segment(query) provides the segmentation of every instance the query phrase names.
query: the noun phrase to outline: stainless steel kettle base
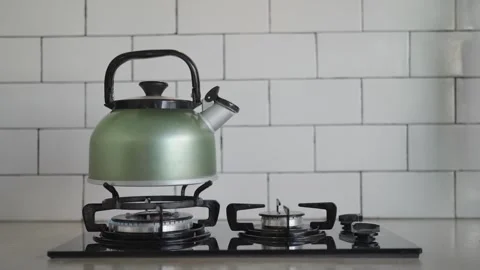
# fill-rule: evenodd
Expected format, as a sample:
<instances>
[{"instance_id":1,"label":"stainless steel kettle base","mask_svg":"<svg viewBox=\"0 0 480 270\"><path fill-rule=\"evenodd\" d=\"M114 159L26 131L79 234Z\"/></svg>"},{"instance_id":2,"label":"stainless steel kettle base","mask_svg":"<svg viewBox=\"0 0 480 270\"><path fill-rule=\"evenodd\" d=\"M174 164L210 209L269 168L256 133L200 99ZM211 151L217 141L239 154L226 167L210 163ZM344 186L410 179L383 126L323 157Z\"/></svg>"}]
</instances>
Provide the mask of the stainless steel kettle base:
<instances>
[{"instance_id":1,"label":"stainless steel kettle base","mask_svg":"<svg viewBox=\"0 0 480 270\"><path fill-rule=\"evenodd\" d=\"M178 186L185 185L200 184L204 183L208 181L214 181L218 179L218 175L212 175L207 177L201 178L190 179L174 180L136 180L122 181L100 180L88 178L86 182L97 185L102 185L107 182L109 185L116 186L142 187L145 186Z\"/></svg>"}]
</instances>

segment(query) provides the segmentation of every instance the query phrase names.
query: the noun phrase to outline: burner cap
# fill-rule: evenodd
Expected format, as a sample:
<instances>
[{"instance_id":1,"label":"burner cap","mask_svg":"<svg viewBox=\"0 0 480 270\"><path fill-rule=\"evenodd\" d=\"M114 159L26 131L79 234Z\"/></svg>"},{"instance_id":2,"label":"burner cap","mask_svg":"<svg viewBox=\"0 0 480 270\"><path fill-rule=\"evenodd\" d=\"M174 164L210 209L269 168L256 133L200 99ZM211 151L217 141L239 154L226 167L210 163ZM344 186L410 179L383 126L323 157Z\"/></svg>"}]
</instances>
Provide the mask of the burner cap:
<instances>
[{"instance_id":1,"label":"burner cap","mask_svg":"<svg viewBox=\"0 0 480 270\"><path fill-rule=\"evenodd\" d=\"M188 213L178 212L169 212L165 211L161 212L153 211L146 211L133 214L123 214L115 216L110 220L108 225L111 232L140 233L167 232L184 230L192 228L193 224L192 215ZM160 220L162 220L162 224L160 224Z\"/></svg>"},{"instance_id":2,"label":"burner cap","mask_svg":"<svg viewBox=\"0 0 480 270\"><path fill-rule=\"evenodd\" d=\"M259 214L261 217L262 223L262 227L287 227L287 213L283 211L266 211L268 212L263 212ZM304 213L299 211L289 211L289 215L288 225L291 227L297 227L302 225L303 221L302 216L304 216Z\"/></svg>"}]
</instances>

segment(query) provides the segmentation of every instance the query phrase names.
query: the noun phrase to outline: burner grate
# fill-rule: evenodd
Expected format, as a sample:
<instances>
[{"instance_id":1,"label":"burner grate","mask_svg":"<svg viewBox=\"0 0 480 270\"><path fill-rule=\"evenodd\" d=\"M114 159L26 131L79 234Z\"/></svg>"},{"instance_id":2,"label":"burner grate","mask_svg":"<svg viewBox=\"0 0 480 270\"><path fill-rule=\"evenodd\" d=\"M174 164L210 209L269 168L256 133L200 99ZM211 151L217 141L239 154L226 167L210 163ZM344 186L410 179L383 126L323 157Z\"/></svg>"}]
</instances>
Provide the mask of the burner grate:
<instances>
[{"instance_id":1,"label":"burner grate","mask_svg":"<svg viewBox=\"0 0 480 270\"><path fill-rule=\"evenodd\" d=\"M266 207L262 204L229 204L227 207L227 219L231 230L236 231L243 231L238 234L241 238L259 244L275 246L292 246L318 242L325 238L326 234L321 230L330 229L334 226L336 218L336 205L332 203L300 203L299 206L304 207L322 209L327 211L327 221L323 222L311 222L309 226L297 223L299 219L294 218L304 214L294 213L295 217L291 218L291 210L287 207L283 205L283 213L279 212L280 202L277 198L277 203L276 212L267 214L261 213L262 218L283 218L284 222L276 222L276 224L284 224L284 227L270 227L255 225L252 223L239 223L237 220L237 212L241 210L256 209ZM290 226L293 219L295 226Z\"/></svg>"},{"instance_id":2,"label":"burner grate","mask_svg":"<svg viewBox=\"0 0 480 270\"><path fill-rule=\"evenodd\" d=\"M212 181L208 181L196 189L193 196L185 196L186 185L182 187L181 196L168 195L166 196L144 196L120 197L116 189L107 183L103 184L104 188L108 190L112 195L112 198L105 199L100 203L88 204L83 207L82 212L84 223L87 231L92 232L101 232L108 231L108 228L106 224L99 224L95 223L95 212L117 209L130 210L153 210L159 212L163 212L164 209L176 209L194 207L200 207L207 208L209 215L207 219L202 220L198 220L198 223L205 226L214 226L217 222L220 209L220 206L218 202L214 200L204 200L199 197L200 193L212 185ZM163 219L163 215L159 215L159 222L162 223Z\"/></svg>"},{"instance_id":3,"label":"burner grate","mask_svg":"<svg viewBox=\"0 0 480 270\"><path fill-rule=\"evenodd\" d=\"M211 238L210 232L206 231L204 226L200 224L194 224L193 228L187 230L175 232L165 232L160 234L154 233L128 233L110 232L106 231L101 233L100 236L94 236L93 240L105 249L126 250L157 250L162 251L181 250L191 248L200 245L205 245L209 246L209 249L218 249L218 244L214 238Z\"/></svg>"}]
</instances>

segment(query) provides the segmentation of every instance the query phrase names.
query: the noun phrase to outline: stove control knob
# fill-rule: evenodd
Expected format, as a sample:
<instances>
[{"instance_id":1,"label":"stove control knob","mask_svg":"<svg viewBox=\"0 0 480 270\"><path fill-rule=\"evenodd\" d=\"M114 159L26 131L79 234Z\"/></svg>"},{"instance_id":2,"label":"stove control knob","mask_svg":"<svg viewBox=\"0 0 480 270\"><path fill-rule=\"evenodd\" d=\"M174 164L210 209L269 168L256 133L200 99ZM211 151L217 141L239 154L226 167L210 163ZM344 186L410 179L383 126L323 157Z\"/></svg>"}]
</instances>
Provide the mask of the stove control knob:
<instances>
[{"instance_id":1,"label":"stove control knob","mask_svg":"<svg viewBox=\"0 0 480 270\"><path fill-rule=\"evenodd\" d=\"M352 226L352 232L356 235L374 235L378 234L379 231L380 233L380 227L378 224L368 223L357 223Z\"/></svg>"},{"instance_id":2,"label":"stove control knob","mask_svg":"<svg viewBox=\"0 0 480 270\"><path fill-rule=\"evenodd\" d=\"M343 214L345 215L340 215L339 218L340 223L343 227L342 226L343 231L345 231L350 232L352 223L356 222L360 222L363 221L363 216L358 214Z\"/></svg>"}]
</instances>

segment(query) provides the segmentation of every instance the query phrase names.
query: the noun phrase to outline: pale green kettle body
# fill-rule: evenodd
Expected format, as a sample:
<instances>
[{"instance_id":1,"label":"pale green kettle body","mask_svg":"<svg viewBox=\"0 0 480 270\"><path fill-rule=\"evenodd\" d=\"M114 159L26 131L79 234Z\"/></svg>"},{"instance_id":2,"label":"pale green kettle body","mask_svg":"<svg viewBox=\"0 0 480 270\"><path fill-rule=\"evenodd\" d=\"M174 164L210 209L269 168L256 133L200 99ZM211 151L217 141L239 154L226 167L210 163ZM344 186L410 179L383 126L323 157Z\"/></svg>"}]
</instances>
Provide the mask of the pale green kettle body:
<instances>
[{"instance_id":1,"label":"pale green kettle body","mask_svg":"<svg viewBox=\"0 0 480 270\"><path fill-rule=\"evenodd\" d=\"M239 111L238 107L230 102L218 97L219 87L213 88L205 97L205 101L212 102L212 106L200 113L195 112L195 108L201 105L200 94L200 83L197 68L191 59L184 54L174 50L149 50L129 52L118 56L111 61L107 69L105 77L105 106L113 110L96 125L90 139L89 158L89 183L102 184L106 183L118 186L163 186L196 184L217 179L216 156L216 148L214 132ZM147 96L121 100L113 100L114 84L114 74L118 67L129 60L150 58L162 56L176 56L183 60L189 67L192 79L192 101L168 98L161 96L168 85L164 82L150 81L141 82L140 86L145 92Z\"/></svg>"}]
</instances>

